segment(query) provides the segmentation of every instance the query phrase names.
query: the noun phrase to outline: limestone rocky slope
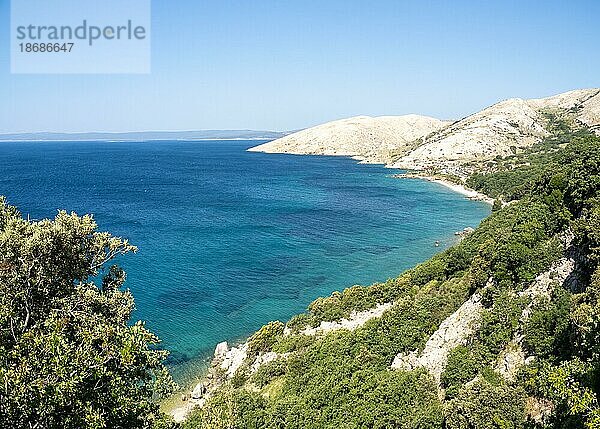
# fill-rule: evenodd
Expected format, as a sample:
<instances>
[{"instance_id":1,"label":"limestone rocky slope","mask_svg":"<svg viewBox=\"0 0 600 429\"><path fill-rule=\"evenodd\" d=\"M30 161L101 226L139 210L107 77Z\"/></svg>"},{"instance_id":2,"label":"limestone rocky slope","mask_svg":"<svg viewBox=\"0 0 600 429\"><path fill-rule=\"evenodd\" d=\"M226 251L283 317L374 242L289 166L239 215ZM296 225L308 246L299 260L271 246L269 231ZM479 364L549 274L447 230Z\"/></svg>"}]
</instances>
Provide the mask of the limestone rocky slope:
<instances>
[{"instance_id":1,"label":"limestone rocky slope","mask_svg":"<svg viewBox=\"0 0 600 429\"><path fill-rule=\"evenodd\" d=\"M447 126L448 122L424 116L412 115L390 116L376 117L360 116L331 122L307 129L250 149L257 152L315 155L350 156L370 163L389 163L397 152L408 149L411 143L424 136Z\"/></svg>"},{"instance_id":2,"label":"limestone rocky slope","mask_svg":"<svg viewBox=\"0 0 600 429\"><path fill-rule=\"evenodd\" d=\"M569 92L546 98L526 100L517 98L500 102L472 115L452 123L417 115L376 117L357 117L331 122L298 132L251 149L258 152L350 156L369 162L384 163L397 168L420 170L443 167L448 171L474 161L484 161L500 156L507 156L531 146L550 134L550 118L558 116L574 127L584 125L600 134L600 89L583 89Z\"/></svg>"},{"instance_id":3,"label":"limestone rocky slope","mask_svg":"<svg viewBox=\"0 0 600 429\"><path fill-rule=\"evenodd\" d=\"M413 169L420 169L492 159L498 156L507 156L531 146L550 134L549 128L551 116L559 116L575 127L582 125L598 130L600 123L600 89L573 91L547 98L527 100L521 99L511 99L500 102L479 112L460 120L441 130L426 136L414 150L393 162L394 167Z\"/></svg>"}]
</instances>

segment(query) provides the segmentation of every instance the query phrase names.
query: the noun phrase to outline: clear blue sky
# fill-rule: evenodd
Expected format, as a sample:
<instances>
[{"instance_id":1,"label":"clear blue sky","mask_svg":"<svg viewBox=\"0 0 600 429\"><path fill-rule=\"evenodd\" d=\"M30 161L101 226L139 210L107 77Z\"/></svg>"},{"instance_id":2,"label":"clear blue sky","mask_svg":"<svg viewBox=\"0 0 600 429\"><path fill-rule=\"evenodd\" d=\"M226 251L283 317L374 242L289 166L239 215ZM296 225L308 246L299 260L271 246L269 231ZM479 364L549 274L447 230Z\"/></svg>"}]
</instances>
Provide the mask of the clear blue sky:
<instances>
[{"instance_id":1,"label":"clear blue sky","mask_svg":"<svg viewBox=\"0 0 600 429\"><path fill-rule=\"evenodd\" d=\"M200 129L295 129L347 116L419 113L444 118L459 118L506 97L541 97L577 88L600 87L600 0L556 1L495 1L307 0L243 1L153 0L152 73L148 75L10 75L9 34L10 0L0 0L0 132L177 130Z\"/></svg>"}]
</instances>

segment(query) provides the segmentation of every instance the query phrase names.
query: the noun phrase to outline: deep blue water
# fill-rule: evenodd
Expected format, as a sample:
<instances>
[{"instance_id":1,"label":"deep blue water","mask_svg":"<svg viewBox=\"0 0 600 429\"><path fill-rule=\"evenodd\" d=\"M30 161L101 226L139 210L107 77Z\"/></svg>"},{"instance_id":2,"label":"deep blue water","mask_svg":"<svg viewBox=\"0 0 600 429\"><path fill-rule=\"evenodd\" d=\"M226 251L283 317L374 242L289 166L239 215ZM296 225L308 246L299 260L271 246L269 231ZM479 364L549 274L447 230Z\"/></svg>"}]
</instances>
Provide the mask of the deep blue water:
<instances>
[{"instance_id":1,"label":"deep blue water","mask_svg":"<svg viewBox=\"0 0 600 429\"><path fill-rule=\"evenodd\" d=\"M120 261L128 273L127 286L134 292L137 308L134 318L146 320L173 353L172 363L179 378L196 368L219 341L240 339L270 320L285 320L304 309L315 298L354 284L369 284L391 278L454 242L454 231L476 225L491 211L487 204L467 200L440 185L418 180L401 180L390 177L395 171L342 158L259 154L244 151L257 142L222 141L218 142L142 142L136 143L78 142L0 143L0 193L32 219L53 217L58 209L93 214L101 229L126 238L139 247L139 252ZM439 249L433 245L437 239L443 244Z\"/></svg>"}]
</instances>

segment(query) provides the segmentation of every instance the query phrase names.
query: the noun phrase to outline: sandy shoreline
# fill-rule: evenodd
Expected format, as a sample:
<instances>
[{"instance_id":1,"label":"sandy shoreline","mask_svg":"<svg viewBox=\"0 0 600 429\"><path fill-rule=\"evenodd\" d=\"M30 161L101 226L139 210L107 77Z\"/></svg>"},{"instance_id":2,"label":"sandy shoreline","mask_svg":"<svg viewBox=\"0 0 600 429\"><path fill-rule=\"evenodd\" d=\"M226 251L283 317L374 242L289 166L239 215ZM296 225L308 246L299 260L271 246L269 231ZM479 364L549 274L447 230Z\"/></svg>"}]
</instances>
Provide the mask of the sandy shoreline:
<instances>
[{"instance_id":1,"label":"sandy shoreline","mask_svg":"<svg viewBox=\"0 0 600 429\"><path fill-rule=\"evenodd\" d=\"M406 179L416 179L425 180L445 186L455 192L463 195L471 200L478 201L483 201L493 206L494 199L480 192L474 190L463 185L459 184L437 177L411 173L401 173L395 174L392 177ZM394 168L392 165L376 158L359 155L350 155L342 153L319 153L295 152L296 151L288 152L271 151L263 149L263 145L246 149L250 152L275 153L283 153L291 155L306 156L324 156L345 157L353 160L361 164L373 164L382 165L388 168Z\"/></svg>"},{"instance_id":2,"label":"sandy shoreline","mask_svg":"<svg viewBox=\"0 0 600 429\"><path fill-rule=\"evenodd\" d=\"M441 179L429 178L427 180L444 186L456 192L466 196L468 199L485 202L491 205L494 203L494 199L484 194L474 190L462 185L457 184L447 181Z\"/></svg>"},{"instance_id":3,"label":"sandy shoreline","mask_svg":"<svg viewBox=\"0 0 600 429\"><path fill-rule=\"evenodd\" d=\"M436 183L446 187L451 190L464 196L471 200L478 201L483 201L493 206L494 199L482 193L469 188L463 185L454 183L453 182L436 177L415 174L405 173L403 174L397 174L392 177L404 179L415 179L426 180L430 182Z\"/></svg>"}]
</instances>

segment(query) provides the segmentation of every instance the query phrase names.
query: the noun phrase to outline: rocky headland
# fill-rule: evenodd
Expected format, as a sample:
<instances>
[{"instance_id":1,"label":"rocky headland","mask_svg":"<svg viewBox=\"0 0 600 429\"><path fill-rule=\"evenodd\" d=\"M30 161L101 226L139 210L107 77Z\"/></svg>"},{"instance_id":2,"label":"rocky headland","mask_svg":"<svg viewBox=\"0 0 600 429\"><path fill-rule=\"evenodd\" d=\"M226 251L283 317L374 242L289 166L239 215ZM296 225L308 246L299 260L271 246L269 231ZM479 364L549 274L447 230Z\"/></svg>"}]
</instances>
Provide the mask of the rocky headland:
<instances>
[{"instance_id":1,"label":"rocky headland","mask_svg":"<svg viewBox=\"0 0 600 429\"><path fill-rule=\"evenodd\" d=\"M575 127L584 126L600 134L600 88L571 91L547 98L529 99L513 98L499 102L483 110L456 121L444 121L429 117L416 115L372 117L362 116L334 121L303 130L249 149L254 152L341 156L353 157L363 162L384 164L390 167L427 173L434 171L458 177L466 177L471 170L470 165L517 153L539 142L552 133L556 117Z\"/></svg>"}]
</instances>

